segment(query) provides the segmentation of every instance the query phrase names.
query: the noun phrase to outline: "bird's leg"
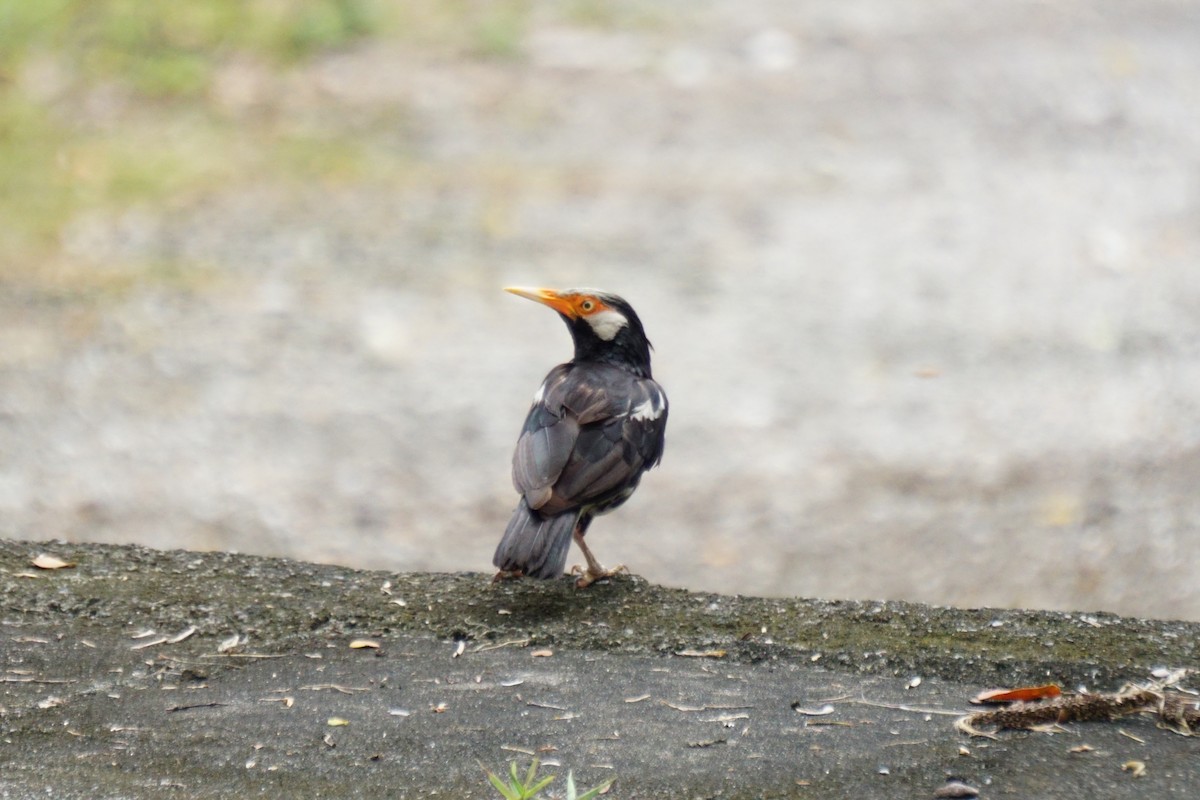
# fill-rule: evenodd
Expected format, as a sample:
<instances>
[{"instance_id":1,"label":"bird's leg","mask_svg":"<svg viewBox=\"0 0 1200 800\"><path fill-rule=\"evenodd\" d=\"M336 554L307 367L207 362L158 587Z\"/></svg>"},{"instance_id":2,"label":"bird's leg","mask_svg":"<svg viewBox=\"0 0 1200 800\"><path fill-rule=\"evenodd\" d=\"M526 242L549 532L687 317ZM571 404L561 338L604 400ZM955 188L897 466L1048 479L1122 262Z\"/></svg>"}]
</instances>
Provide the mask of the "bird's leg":
<instances>
[{"instance_id":1,"label":"bird's leg","mask_svg":"<svg viewBox=\"0 0 1200 800\"><path fill-rule=\"evenodd\" d=\"M586 570L578 565L572 567L571 574L579 576L576 581L576 588L580 589L585 588L598 580L612 577L621 572L629 572L625 565L619 565L612 569L607 569L601 565L584 542L584 537L582 531L577 527L573 535L574 540L583 553L587 563Z\"/></svg>"}]
</instances>

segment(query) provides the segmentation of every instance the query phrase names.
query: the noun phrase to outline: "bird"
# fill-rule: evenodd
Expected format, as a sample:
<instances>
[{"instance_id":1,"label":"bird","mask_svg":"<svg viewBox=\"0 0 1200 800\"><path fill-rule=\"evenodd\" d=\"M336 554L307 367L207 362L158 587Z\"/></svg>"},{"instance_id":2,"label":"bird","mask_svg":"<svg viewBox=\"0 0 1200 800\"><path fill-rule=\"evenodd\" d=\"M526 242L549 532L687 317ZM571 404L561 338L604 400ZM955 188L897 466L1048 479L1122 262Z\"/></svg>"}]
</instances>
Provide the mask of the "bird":
<instances>
[{"instance_id":1,"label":"bird","mask_svg":"<svg viewBox=\"0 0 1200 800\"><path fill-rule=\"evenodd\" d=\"M550 580L563 575L571 540L579 544L587 567L573 567L578 589L612 576L626 568L604 569L583 540L594 517L612 511L631 497L644 473L662 461L668 412L668 398L651 373L651 346L633 306L619 296L598 290L508 287L504 290L550 307L564 320L574 342L573 360L552 368L536 391L517 442L512 461L512 480L520 498L492 560L499 571L494 580L524 576Z\"/></svg>"}]
</instances>

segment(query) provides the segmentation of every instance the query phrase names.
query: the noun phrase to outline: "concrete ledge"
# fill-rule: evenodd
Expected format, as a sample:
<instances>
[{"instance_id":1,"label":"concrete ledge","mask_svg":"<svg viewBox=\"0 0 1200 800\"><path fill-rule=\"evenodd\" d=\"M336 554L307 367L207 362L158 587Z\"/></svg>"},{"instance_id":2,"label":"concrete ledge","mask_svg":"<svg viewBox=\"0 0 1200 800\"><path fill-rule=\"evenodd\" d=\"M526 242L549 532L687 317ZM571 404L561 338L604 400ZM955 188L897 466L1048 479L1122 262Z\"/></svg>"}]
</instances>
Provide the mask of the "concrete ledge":
<instances>
[{"instance_id":1,"label":"concrete ledge","mask_svg":"<svg viewBox=\"0 0 1200 800\"><path fill-rule=\"evenodd\" d=\"M1051 681L1105 691L1148 676L1153 667L1200 667L1200 624L1086 614L948 609L893 602L838 602L697 595L625 577L578 593L569 581L492 584L481 574L392 574L222 553L162 552L144 548L0 540L0 658L0 796L10 798L407 797L495 798L479 764L496 770L533 752L586 787L616 777L610 798L928 798L952 776L980 789L983 797L1193 797L1200 786L1200 741L1157 729L1149 718L1069 726L1069 736L1004 732L998 741L970 740L952 730L953 717L932 711L967 711L966 699L984 687ZM44 551L77 565L47 572L30 565ZM833 702L833 714L810 718L793 710ZM1141 779L1120 770L1131 759L1147 764ZM352 649L360 638L380 646Z\"/></svg>"}]
</instances>

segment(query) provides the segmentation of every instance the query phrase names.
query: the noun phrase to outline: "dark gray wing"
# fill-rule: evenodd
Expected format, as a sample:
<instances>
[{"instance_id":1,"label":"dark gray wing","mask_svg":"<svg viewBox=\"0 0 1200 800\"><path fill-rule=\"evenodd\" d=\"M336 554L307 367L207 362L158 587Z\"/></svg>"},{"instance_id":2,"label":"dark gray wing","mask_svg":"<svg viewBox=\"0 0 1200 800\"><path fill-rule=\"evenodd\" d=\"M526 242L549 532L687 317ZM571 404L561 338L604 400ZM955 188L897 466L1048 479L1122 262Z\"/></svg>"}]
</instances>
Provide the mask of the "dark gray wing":
<instances>
[{"instance_id":1,"label":"dark gray wing","mask_svg":"<svg viewBox=\"0 0 1200 800\"><path fill-rule=\"evenodd\" d=\"M637 377L615 367L595 364L557 366L546 378L527 417L513 459L513 482L531 508L548 515L583 506L617 504L635 487L643 472L661 460L668 405L665 395L654 381Z\"/></svg>"},{"instance_id":2,"label":"dark gray wing","mask_svg":"<svg viewBox=\"0 0 1200 800\"><path fill-rule=\"evenodd\" d=\"M553 486L569 459L579 432L579 420L566 414L562 406L563 385L570 375L570 365L560 365L549 373L536 394L527 416L513 456L513 483L518 492L524 495L529 506L535 510L540 509L550 498Z\"/></svg>"}]
</instances>

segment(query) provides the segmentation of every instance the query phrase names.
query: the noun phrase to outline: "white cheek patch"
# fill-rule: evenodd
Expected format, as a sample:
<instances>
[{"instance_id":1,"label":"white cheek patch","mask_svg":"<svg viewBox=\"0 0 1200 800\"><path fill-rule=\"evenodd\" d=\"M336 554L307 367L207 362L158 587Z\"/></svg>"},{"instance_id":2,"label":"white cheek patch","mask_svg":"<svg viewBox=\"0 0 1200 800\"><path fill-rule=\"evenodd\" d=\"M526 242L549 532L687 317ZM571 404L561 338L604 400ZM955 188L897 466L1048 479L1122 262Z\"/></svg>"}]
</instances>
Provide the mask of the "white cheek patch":
<instances>
[{"instance_id":1,"label":"white cheek patch","mask_svg":"<svg viewBox=\"0 0 1200 800\"><path fill-rule=\"evenodd\" d=\"M614 309L607 309L585 317L586 321L590 324L593 330L600 339L606 341L611 341L621 329L628 325L628 320L624 315Z\"/></svg>"}]
</instances>

